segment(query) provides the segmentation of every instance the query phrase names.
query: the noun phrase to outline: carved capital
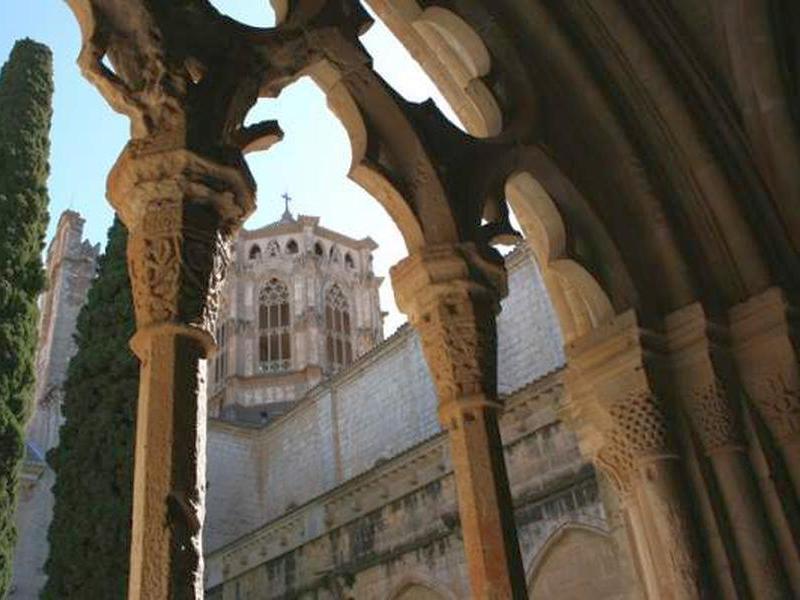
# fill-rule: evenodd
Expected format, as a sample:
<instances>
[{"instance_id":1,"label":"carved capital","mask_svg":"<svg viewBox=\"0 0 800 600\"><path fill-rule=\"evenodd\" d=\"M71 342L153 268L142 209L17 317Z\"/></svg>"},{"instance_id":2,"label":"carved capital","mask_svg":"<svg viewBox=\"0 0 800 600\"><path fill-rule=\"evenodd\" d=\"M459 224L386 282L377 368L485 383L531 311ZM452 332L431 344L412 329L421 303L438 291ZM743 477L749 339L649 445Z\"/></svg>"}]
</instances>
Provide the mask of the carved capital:
<instances>
[{"instance_id":1,"label":"carved capital","mask_svg":"<svg viewBox=\"0 0 800 600\"><path fill-rule=\"evenodd\" d=\"M691 426L705 453L709 455L718 451L745 447L745 442L739 419L739 410L735 400L738 387L726 385L726 381L734 382L734 371L726 334L722 328L708 320L702 307L698 302L687 306L667 316L665 320L665 335L669 358L667 377L671 383L669 389L687 416Z\"/></svg>"},{"instance_id":2,"label":"carved capital","mask_svg":"<svg viewBox=\"0 0 800 600\"><path fill-rule=\"evenodd\" d=\"M640 390L609 406L607 418L611 426L602 433L604 442L596 456L596 463L609 477L620 492L628 492L636 476L637 467L655 459L672 458L675 454L662 407L657 397L648 390Z\"/></svg>"},{"instance_id":3,"label":"carved capital","mask_svg":"<svg viewBox=\"0 0 800 600\"><path fill-rule=\"evenodd\" d=\"M505 271L500 257L495 261L479 256L473 244L430 246L410 256L392 269L392 278L398 305L407 315L421 337L423 347L439 396L441 418L446 421L449 409L472 404L497 406L496 378L497 342L495 317L499 310L499 300L505 292Z\"/></svg>"},{"instance_id":4,"label":"carved capital","mask_svg":"<svg viewBox=\"0 0 800 600\"><path fill-rule=\"evenodd\" d=\"M730 402L730 393L720 380L715 379L703 385L699 385L693 389L686 399L687 411L692 427L696 434L704 451L709 454L722 450L744 447L745 443L738 419L737 408Z\"/></svg>"},{"instance_id":5,"label":"carved capital","mask_svg":"<svg viewBox=\"0 0 800 600\"><path fill-rule=\"evenodd\" d=\"M230 241L243 220L254 209L253 186L246 169L216 164L186 150L174 151L138 156L129 148L120 157L109 179L109 196L129 230L128 260L139 339L160 326L178 327L189 333L195 333L209 348L221 298L222 286L230 254Z\"/></svg>"},{"instance_id":6,"label":"carved capital","mask_svg":"<svg viewBox=\"0 0 800 600\"><path fill-rule=\"evenodd\" d=\"M577 431L580 446L585 454L592 457L598 467L604 471L620 493L624 494L629 491L637 475L638 467L652 460L671 459L677 456L669 431L661 400L652 390L644 368L641 338L646 334L638 327L635 316L631 311L618 316L609 324L596 329L568 347L568 368L565 375L566 399L560 410L561 417Z\"/></svg>"},{"instance_id":7,"label":"carved capital","mask_svg":"<svg viewBox=\"0 0 800 600\"><path fill-rule=\"evenodd\" d=\"M750 400L775 438L780 441L797 440L800 436L800 365L795 341L792 340L792 326L790 322L790 308L781 290L773 288L731 309L730 320L734 352L740 375Z\"/></svg>"}]
</instances>

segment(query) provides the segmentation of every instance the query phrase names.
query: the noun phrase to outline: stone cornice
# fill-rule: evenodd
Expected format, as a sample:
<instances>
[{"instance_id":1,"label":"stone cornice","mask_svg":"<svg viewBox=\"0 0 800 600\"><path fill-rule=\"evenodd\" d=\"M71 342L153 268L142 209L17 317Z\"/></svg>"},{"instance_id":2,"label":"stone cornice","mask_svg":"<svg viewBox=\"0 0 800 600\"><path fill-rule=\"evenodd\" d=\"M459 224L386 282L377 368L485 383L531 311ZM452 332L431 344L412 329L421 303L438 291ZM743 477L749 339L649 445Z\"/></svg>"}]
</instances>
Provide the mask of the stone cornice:
<instances>
[{"instance_id":1,"label":"stone cornice","mask_svg":"<svg viewBox=\"0 0 800 600\"><path fill-rule=\"evenodd\" d=\"M354 249L373 251L379 246L369 237L358 240L319 225L319 218L300 215L296 221L290 222L274 222L252 230L242 228L237 241L249 241L281 235L295 234L299 235L303 233L307 227L311 228L312 233L318 237L323 238Z\"/></svg>"}]
</instances>

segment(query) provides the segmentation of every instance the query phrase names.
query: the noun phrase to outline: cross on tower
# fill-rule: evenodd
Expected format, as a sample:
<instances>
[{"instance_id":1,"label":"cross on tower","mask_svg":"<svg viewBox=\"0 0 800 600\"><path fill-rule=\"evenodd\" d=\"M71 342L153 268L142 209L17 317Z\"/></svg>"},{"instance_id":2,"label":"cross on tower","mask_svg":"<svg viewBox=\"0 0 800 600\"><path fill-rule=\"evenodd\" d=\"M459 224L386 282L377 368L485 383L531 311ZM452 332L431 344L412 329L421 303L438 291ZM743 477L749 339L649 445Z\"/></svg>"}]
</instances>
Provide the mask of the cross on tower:
<instances>
[{"instance_id":1,"label":"cross on tower","mask_svg":"<svg viewBox=\"0 0 800 600\"><path fill-rule=\"evenodd\" d=\"M285 210L282 216L282 220L293 220L293 216L289 210L289 203L292 199L288 192L284 192L281 197L284 199L285 205Z\"/></svg>"}]
</instances>

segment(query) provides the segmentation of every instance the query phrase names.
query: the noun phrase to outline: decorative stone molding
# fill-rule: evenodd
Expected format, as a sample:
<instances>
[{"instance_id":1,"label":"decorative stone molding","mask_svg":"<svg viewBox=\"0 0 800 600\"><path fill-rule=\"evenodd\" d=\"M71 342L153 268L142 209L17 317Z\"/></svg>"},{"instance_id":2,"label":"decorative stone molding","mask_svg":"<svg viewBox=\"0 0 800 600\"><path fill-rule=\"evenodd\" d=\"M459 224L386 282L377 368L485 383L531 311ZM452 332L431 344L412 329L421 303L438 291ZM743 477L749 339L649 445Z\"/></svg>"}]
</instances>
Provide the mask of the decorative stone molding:
<instances>
[{"instance_id":1,"label":"decorative stone molding","mask_svg":"<svg viewBox=\"0 0 800 600\"><path fill-rule=\"evenodd\" d=\"M677 402L684 410L704 452L708 454L723 450L740 449L745 445L739 417L737 386L732 380L733 374L732 363L727 346L727 337L720 327L708 321L701 305L696 302L667 316L665 320L665 349L668 354L668 364L665 377L675 383L671 388Z\"/></svg>"},{"instance_id":2,"label":"decorative stone molding","mask_svg":"<svg viewBox=\"0 0 800 600\"><path fill-rule=\"evenodd\" d=\"M634 555L638 557L644 586L650 595L667 597L698 598L703 595L703 584L698 567L700 554L691 524L692 520L679 463L680 457L661 396L654 391L647 371L655 357L648 348L659 346L657 337L639 328L635 314L631 310L568 345L568 365L565 375L565 401L561 408L562 417L577 431L580 446L607 475L619 494L628 517Z\"/></svg>"},{"instance_id":3,"label":"decorative stone molding","mask_svg":"<svg viewBox=\"0 0 800 600\"><path fill-rule=\"evenodd\" d=\"M690 419L695 430L706 453L711 454L719 450L743 447L744 443L741 428L737 420L736 413L737 409L732 405L729 399L729 393L721 380L715 379L705 385L697 387L688 399Z\"/></svg>"},{"instance_id":4,"label":"decorative stone molding","mask_svg":"<svg viewBox=\"0 0 800 600\"><path fill-rule=\"evenodd\" d=\"M676 404L686 415L705 458L711 474L704 477L693 476L692 482L696 497L710 497L708 478L712 477L726 517L710 511L699 511L708 530L713 532L722 518L730 519L730 526L736 549L729 546L724 554L714 547L711 552L716 571L723 577L733 560L738 560L743 567L741 577L754 597L773 598L787 597L790 593L781 570L779 557L765 513L752 466L747 453L747 445L740 420L741 398L737 395L741 385L736 379L725 331L706 317L703 307L695 302L667 316L665 320L665 334L667 353L667 376L671 383L669 391ZM693 452L688 446L684 452Z\"/></svg>"},{"instance_id":5,"label":"decorative stone molding","mask_svg":"<svg viewBox=\"0 0 800 600\"><path fill-rule=\"evenodd\" d=\"M475 403L498 405L496 397L496 362L497 344L495 316L499 310L499 299L506 293L505 273L501 259L494 261L480 256L474 244L431 246L401 262L392 269L392 279L398 305L409 317L412 324L421 336L422 344L437 390L442 421L447 426L446 414L456 402L462 405Z\"/></svg>"},{"instance_id":6,"label":"decorative stone molding","mask_svg":"<svg viewBox=\"0 0 800 600\"><path fill-rule=\"evenodd\" d=\"M731 309L729 314L733 351L740 376L750 403L761 417L774 438L785 460L797 493L800 494L800 363L793 331L790 306L783 292L777 288L772 288Z\"/></svg>"},{"instance_id":7,"label":"decorative stone molding","mask_svg":"<svg viewBox=\"0 0 800 600\"><path fill-rule=\"evenodd\" d=\"M661 457L674 455L664 414L656 397L648 390L641 390L630 394L623 400L611 406L608 413L614 425L605 434L607 441L598 452L596 459L598 465L605 471L620 493L626 493L630 491L633 479L637 476L636 465Z\"/></svg>"},{"instance_id":8,"label":"decorative stone molding","mask_svg":"<svg viewBox=\"0 0 800 600\"><path fill-rule=\"evenodd\" d=\"M761 388L759 407L765 420L773 433L778 440L788 440L796 438L800 433L800 389L791 382L792 376L776 373L761 380L758 384Z\"/></svg>"}]
</instances>

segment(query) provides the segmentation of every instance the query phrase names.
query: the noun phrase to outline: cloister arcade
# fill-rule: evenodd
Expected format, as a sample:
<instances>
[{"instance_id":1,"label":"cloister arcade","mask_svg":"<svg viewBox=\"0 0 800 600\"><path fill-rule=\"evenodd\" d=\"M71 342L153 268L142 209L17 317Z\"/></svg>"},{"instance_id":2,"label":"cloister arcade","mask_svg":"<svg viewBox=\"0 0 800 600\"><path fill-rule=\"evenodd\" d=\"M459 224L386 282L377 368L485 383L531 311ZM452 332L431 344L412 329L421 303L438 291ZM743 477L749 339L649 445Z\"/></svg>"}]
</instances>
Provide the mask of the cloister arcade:
<instances>
[{"instance_id":1,"label":"cloister arcade","mask_svg":"<svg viewBox=\"0 0 800 600\"><path fill-rule=\"evenodd\" d=\"M491 244L523 233L533 248L562 328L567 359L565 419L577 432L582 449L609 480L626 522L615 544L628 555L648 598L785 598L800 595L800 372L794 298L800 279L800 149L796 39L787 33L798 11L781 2L627 2L524 0L366 0L442 91L467 130L462 133L431 105L406 102L377 75L358 39L371 20L357 0L272 0L279 23L274 29L253 29L222 16L204 1L68 0L83 30L80 67L113 107L131 119L131 139L109 176L107 196L131 232L128 255L139 330L131 343L142 364L137 432L130 598L201 598L204 440L203 358L212 355L217 296L227 262L227 242L254 207L254 185L242 153L267 149L283 135L274 121L244 127L244 116L259 97L272 97L300 76L312 76L349 134L353 153L350 176L382 203L403 235L409 256L391 270L397 303L418 331L437 388L442 426L449 432L471 585L475 598L525 598L527 578L519 553L497 423L495 315L506 287L503 262ZM522 232L512 230L506 200L518 216Z\"/></svg>"}]
</instances>

